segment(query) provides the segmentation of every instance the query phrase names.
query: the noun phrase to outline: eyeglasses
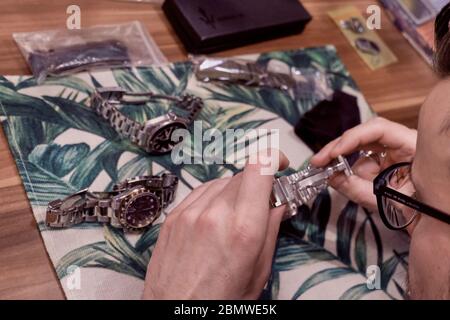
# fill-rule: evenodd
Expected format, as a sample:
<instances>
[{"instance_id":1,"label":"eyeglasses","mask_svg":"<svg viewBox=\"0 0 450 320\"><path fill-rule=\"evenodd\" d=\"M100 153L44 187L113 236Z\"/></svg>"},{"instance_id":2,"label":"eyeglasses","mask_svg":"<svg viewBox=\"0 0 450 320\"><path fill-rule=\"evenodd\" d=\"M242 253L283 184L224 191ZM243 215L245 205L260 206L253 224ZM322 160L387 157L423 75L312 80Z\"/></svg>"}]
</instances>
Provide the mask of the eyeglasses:
<instances>
[{"instance_id":1,"label":"eyeglasses","mask_svg":"<svg viewBox=\"0 0 450 320\"><path fill-rule=\"evenodd\" d=\"M423 203L417 200L415 188L411 178L411 163L400 163L392 166L381 172L374 180L374 194L376 195L379 212L382 219L385 224L389 229L400 230L405 228L412 223L419 213L428 215L446 223L450 224L450 215Z\"/></svg>"}]
</instances>

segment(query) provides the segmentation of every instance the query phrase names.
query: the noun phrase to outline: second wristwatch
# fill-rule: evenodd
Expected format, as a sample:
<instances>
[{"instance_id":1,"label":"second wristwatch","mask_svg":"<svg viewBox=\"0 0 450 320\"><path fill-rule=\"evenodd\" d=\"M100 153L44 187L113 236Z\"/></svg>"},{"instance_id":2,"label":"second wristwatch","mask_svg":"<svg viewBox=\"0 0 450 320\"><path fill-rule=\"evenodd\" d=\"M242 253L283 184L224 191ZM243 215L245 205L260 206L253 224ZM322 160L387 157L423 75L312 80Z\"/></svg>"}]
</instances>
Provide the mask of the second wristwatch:
<instances>
[{"instance_id":1,"label":"second wristwatch","mask_svg":"<svg viewBox=\"0 0 450 320\"><path fill-rule=\"evenodd\" d=\"M96 222L108 224L114 227L123 229L127 231L143 231L153 223L160 215L163 209L173 202L178 184L178 178L172 174L163 174L160 176L141 176L126 180L114 186L112 192L92 192L86 189L72 195L64 199L59 199L49 203L46 214L46 226L53 228L65 228L74 226L83 222Z\"/></svg>"}]
</instances>

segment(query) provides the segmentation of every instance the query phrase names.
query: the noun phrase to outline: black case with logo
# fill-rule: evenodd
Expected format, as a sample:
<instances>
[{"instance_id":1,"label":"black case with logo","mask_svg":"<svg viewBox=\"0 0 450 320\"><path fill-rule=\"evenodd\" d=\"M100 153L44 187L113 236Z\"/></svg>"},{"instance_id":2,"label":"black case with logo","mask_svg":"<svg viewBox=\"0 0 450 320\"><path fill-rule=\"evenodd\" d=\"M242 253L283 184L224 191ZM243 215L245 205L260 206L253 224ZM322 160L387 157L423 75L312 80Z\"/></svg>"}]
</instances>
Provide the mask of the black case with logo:
<instances>
[{"instance_id":1,"label":"black case with logo","mask_svg":"<svg viewBox=\"0 0 450 320\"><path fill-rule=\"evenodd\" d=\"M166 0L163 5L163 10L186 48L190 53L209 53L290 34L302 32L307 23L312 19L310 15L298 0Z\"/></svg>"}]
</instances>

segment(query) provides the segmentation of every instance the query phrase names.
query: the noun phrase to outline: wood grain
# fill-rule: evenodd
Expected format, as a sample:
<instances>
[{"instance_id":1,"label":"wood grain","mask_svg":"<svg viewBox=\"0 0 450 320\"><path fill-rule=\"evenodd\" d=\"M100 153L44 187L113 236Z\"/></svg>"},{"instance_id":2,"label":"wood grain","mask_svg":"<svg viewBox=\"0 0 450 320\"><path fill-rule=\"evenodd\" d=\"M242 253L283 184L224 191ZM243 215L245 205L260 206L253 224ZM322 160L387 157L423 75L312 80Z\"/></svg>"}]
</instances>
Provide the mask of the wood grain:
<instances>
[{"instance_id":1,"label":"wood grain","mask_svg":"<svg viewBox=\"0 0 450 320\"><path fill-rule=\"evenodd\" d=\"M432 71L394 27L383 12L382 27L379 33L399 59L399 63L374 72L370 71L327 15L327 11L348 4L355 4L363 13L368 6L377 2L358 0L351 1L333 0L302 0L314 18L303 34L291 36L222 52L218 55L224 56L334 44L337 48L339 54L374 110L381 115L414 127L417 121L417 113L426 95L437 81ZM0 299L62 299L64 295L45 250L5 137L0 129ZM81 7L82 23L84 27L96 24L108 24L138 20L142 22L170 61L184 60L187 55L158 5L101 0L94 1L84 0L48 0L44 1L30 0L1 0L0 5L0 74L5 75L30 74L26 64L11 37L12 33L65 27L67 5L76 4Z\"/></svg>"}]
</instances>

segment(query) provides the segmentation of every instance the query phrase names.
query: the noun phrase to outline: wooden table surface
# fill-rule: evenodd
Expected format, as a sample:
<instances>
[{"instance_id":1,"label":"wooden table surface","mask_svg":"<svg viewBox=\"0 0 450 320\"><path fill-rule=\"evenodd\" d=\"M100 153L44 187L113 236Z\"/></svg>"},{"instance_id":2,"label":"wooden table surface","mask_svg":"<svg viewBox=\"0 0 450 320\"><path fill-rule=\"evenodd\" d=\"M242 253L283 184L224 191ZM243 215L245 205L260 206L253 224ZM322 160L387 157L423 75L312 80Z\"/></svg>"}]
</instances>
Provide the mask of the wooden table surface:
<instances>
[{"instance_id":1,"label":"wooden table surface","mask_svg":"<svg viewBox=\"0 0 450 320\"><path fill-rule=\"evenodd\" d=\"M384 117L412 126L416 125L418 110L426 95L437 80L430 68L410 46L387 18L383 11L382 28L379 33L399 59L399 63L374 72L370 71L351 47L325 12L346 4L354 4L364 13L367 6L377 2L361 0L346 1L340 0L303 0L302 2L314 17L303 34L286 37L223 52L218 55L231 55L332 44L336 46L339 54L374 110ZM62 299L64 295L46 252L4 134L0 128L0 299ZM65 27L67 18L66 9L70 4L80 5L82 27L98 24L107 24L139 20L146 26L160 48L170 61L182 60L186 58L186 53L158 5L151 4L101 0L1 0L0 5L0 75L30 74L27 66L11 37L12 33Z\"/></svg>"}]
</instances>

